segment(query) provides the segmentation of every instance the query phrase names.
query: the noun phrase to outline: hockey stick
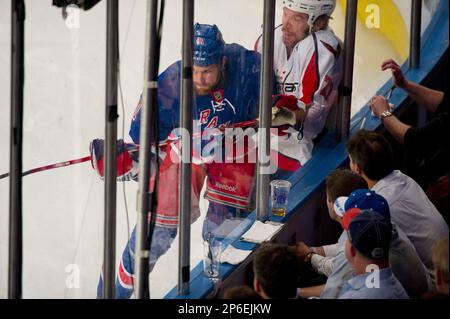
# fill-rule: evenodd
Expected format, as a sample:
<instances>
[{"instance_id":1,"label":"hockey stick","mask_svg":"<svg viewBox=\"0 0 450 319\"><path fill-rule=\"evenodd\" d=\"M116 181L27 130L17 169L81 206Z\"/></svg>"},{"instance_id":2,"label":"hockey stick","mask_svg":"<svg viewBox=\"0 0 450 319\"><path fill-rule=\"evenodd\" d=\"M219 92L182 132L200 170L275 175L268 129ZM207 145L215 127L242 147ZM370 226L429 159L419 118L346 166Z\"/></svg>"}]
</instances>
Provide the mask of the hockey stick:
<instances>
[{"instance_id":1,"label":"hockey stick","mask_svg":"<svg viewBox=\"0 0 450 319\"><path fill-rule=\"evenodd\" d=\"M26 171L22 173L22 176L26 176L35 173L62 167L70 166L76 164L82 163L90 160L92 156L87 156L81 158L47 165L31 169ZM258 120L249 120L251 121L246 121L234 124L226 127L227 128L251 127L258 123ZM5 173L0 175L0 180L4 178L9 177L10 173ZM161 146L169 144L170 142L166 140L158 144ZM135 151L139 149L139 145L135 145Z\"/></svg>"},{"instance_id":2,"label":"hockey stick","mask_svg":"<svg viewBox=\"0 0 450 319\"><path fill-rule=\"evenodd\" d=\"M57 168L64 167L89 161L91 158L91 156L87 156L82 158L61 162L57 163L43 166L28 170L22 173L22 176L26 176L37 172L40 172ZM0 175L0 180L9 176L11 174L7 173L5 173Z\"/></svg>"}]
</instances>

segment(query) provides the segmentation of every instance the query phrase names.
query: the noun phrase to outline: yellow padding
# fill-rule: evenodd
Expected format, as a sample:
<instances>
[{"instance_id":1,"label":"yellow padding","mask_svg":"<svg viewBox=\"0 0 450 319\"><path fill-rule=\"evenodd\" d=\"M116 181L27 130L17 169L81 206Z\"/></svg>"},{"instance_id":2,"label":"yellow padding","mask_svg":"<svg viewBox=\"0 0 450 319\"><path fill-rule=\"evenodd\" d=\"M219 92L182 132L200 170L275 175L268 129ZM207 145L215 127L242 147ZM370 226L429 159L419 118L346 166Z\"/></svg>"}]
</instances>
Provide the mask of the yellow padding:
<instances>
[{"instance_id":1,"label":"yellow padding","mask_svg":"<svg viewBox=\"0 0 450 319\"><path fill-rule=\"evenodd\" d=\"M371 29L370 31L378 32L387 39L394 49L404 61L409 56L409 40L407 28L403 17L398 8L392 0L380 0L376 1L372 0L358 0L358 18L364 27L366 27L366 19L372 13L366 13L366 7L371 4L375 4L379 6L380 10L380 27ZM339 3L345 11L346 4L346 0L339 0Z\"/></svg>"}]
</instances>

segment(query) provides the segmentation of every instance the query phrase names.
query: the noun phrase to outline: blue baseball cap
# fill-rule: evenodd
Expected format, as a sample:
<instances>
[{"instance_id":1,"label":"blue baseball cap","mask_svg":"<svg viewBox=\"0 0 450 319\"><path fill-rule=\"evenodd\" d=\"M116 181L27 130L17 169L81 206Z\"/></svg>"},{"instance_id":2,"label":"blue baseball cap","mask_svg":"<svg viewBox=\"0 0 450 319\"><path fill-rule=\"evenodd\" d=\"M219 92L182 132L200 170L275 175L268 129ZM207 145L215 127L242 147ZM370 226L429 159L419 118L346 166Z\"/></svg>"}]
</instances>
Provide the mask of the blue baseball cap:
<instances>
[{"instance_id":1,"label":"blue baseball cap","mask_svg":"<svg viewBox=\"0 0 450 319\"><path fill-rule=\"evenodd\" d=\"M197 23L194 26L194 32L193 55L194 65L198 66L203 67L215 64L219 64L223 56L225 44L220 31L216 25L201 24Z\"/></svg>"},{"instance_id":2,"label":"blue baseball cap","mask_svg":"<svg viewBox=\"0 0 450 319\"><path fill-rule=\"evenodd\" d=\"M358 208L350 208L345 214L343 218L343 227L347 232L350 243L363 255L374 260L380 260L388 257L392 234L392 223L374 210L361 210Z\"/></svg>"},{"instance_id":3,"label":"blue baseball cap","mask_svg":"<svg viewBox=\"0 0 450 319\"><path fill-rule=\"evenodd\" d=\"M352 208L358 208L362 210L373 210L377 212L390 222L390 211L388 203L384 197L368 189L357 189L351 193L348 197L338 197L334 204L335 213L342 218L347 211Z\"/></svg>"}]
</instances>

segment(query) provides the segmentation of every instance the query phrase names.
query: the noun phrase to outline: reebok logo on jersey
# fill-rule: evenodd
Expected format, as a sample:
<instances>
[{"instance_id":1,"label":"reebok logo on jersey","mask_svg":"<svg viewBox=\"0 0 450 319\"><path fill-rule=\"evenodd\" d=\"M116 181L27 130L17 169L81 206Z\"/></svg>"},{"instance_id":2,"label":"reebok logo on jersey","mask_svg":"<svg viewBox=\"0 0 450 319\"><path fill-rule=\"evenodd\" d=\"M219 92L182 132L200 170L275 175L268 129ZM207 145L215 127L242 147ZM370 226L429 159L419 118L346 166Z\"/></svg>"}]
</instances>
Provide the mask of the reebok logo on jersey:
<instances>
[{"instance_id":1,"label":"reebok logo on jersey","mask_svg":"<svg viewBox=\"0 0 450 319\"><path fill-rule=\"evenodd\" d=\"M215 186L219 189L225 190L231 192L236 193L236 186L231 186L224 184L222 184L216 181L215 184Z\"/></svg>"}]
</instances>

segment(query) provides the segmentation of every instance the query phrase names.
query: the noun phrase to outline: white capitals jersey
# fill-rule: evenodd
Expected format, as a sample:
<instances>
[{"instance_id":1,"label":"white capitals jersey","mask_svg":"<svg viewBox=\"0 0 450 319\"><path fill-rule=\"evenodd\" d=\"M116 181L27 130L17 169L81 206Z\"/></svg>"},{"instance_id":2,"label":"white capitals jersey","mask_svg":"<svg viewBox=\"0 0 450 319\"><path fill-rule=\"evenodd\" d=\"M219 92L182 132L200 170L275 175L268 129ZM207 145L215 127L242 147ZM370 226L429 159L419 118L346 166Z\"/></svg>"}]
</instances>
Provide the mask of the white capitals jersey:
<instances>
[{"instance_id":1,"label":"white capitals jersey","mask_svg":"<svg viewBox=\"0 0 450 319\"><path fill-rule=\"evenodd\" d=\"M293 128L289 128L289 141L278 142L279 146L286 147L281 153L289 153L300 161L302 165L312 156L313 139L323 130L330 107L337 103L337 91L342 75L342 65L341 42L330 29L315 32L315 37L310 35L295 45L288 59L287 51L282 39L282 26L280 25L274 30L274 68L278 94L295 95L299 100L299 105L303 107L308 106L308 112L304 123L303 134L299 134ZM260 37L255 45L257 51L262 53L262 42Z\"/></svg>"}]
</instances>

